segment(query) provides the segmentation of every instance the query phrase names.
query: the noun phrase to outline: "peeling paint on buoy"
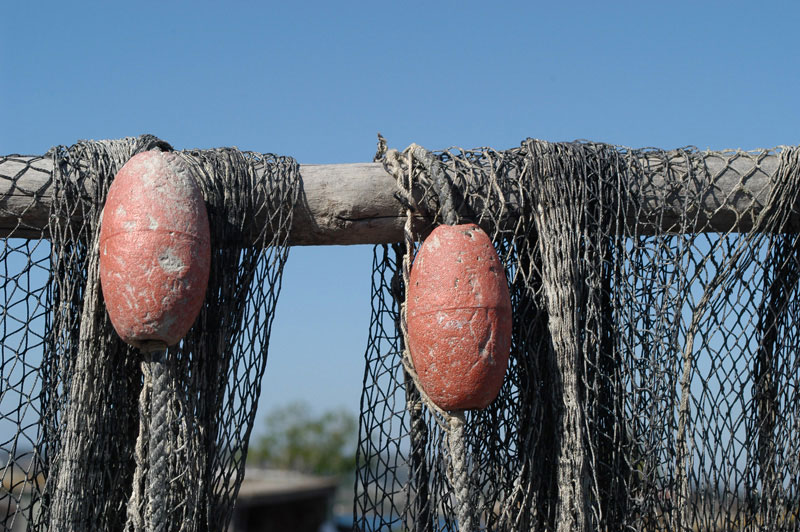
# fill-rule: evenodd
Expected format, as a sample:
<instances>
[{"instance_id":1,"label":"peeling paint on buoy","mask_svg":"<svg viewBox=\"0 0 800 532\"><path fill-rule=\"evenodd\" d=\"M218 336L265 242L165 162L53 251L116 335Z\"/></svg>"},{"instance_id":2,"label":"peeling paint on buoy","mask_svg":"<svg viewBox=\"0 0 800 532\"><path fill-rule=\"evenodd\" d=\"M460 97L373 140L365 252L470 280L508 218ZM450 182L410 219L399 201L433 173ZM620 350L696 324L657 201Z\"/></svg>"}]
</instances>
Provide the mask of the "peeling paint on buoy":
<instances>
[{"instance_id":1,"label":"peeling paint on buoy","mask_svg":"<svg viewBox=\"0 0 800 532\"><path fill-rule=\"evenodd\" d=\"M488 236L474 223L454 226L442 225L436 228L423 243L414 260L409 279L407 319L409 349L414 367L424 391L435 404L444 410L480 409L489 405L499 393L507 367L511 342L512 321L510 296L503 266Z\"/></svg>"},{"instance_id":2,"label":"peeling paint on buoy","mask_svg":"<svg viewBox=\"0 0 800 532\"><path fill-rule=\"evenodd\" d=\"M144 342L154 341L172 345L178 342L192 326L202 306L210 272L210 235L208 218L203 198L196 184L176 154L154 150L135 155L119 171L109 190L102 218L100 236L100 279L105 303L113 326L123 340L138 347Z\"/></svg>"}]
</instances>

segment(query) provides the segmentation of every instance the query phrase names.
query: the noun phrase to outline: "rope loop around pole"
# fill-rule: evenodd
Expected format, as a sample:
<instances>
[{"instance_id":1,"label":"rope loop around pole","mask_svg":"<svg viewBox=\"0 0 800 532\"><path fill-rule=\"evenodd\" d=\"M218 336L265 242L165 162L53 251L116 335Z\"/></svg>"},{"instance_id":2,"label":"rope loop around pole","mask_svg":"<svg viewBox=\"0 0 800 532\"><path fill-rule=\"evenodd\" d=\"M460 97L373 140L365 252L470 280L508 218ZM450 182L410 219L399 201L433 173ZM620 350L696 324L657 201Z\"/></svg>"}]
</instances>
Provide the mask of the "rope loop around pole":
<instances>
[{"instance_id":1,"label":"rope loop around pole","mask_svg":"<svg viewBox=\"0 0 800 532\"><path fill-rule=\"evenodd\" d=\"M408 287L411 267L416 251L416 242L419 237L412 229L413 213L416 207L412 192L415 184L413 147L417 145L412 145L401 153L397 149L386 150L382 161L387 171L395 177L398 189L398 195L404 198L407 203L406 220L404 227L404 239L405 251L403 255L402 274L403 286ZM404 350L402 360L404 368L408 373L428 409L435 413L434 418L443 429L448 430L451 415L437 406L427 395L419 380L408 350L407 333L407 291L404 291L403 299L399 301L401 318L400 324L404 341Z\"/></svg>"},{"instance_id":2,"label":"rope loop around pole","mask_svg":"<svg viewBox=\"0 0 800 532\"><path fill-rule=\"evenodd\" d=\"M439 199L440 208L446 225L457 225L459 222L459 215L454 205L454 187L443 168L441 163L431 152L416 144L412 144L407 150L414 158L421 162L428 172L432 180L432 185Z\"/></svg>"},{"instance_id":3,"label":"rope loop around pole","mask_svg":"<svg viewBox=\"0 0 800 532\"><path fill-rule=\"evenodd\" d=\"M398 301L400 308L400 327L403 340L402 364L418 393L422 403L433 413L433 418L446 433L451 462L448 471L448 476L454 492L458 524L460 532L472 532L474 528L473 510L471 506L471 489L465 435L465 427L466 421L464 412L451 412L443 410L430 399L420 382L409 351L407 317L408 289L411 267L415 253L418 236L414 234L412 225L414 206L413 190L415 182L414 159L420 161L432 177L434 191L438 194L445 223L452 226L458 223L459 217L453 205L453 187L435 156L420 146L412 144L401 154L396 150L386 150L384 137L379 136L380 141L378 154L383 154L382 162L389 173L395 177L399 191L398 195L404 199L407 205L404 229L404 239L405 251L403 255L402 270L403 290L402 299ZM409 405L411 409L418 405Z\"/></svg>"}]
</instances>

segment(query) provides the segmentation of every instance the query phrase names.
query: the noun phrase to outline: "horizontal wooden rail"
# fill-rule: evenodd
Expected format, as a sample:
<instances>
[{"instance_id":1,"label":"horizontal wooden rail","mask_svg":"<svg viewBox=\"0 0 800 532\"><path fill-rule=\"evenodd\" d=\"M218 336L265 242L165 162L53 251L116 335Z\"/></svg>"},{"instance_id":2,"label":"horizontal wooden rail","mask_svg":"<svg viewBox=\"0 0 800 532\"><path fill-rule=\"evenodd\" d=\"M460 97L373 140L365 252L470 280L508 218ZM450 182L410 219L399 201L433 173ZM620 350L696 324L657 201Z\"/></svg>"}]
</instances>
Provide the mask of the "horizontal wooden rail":
<instances>
[{"instance_id":1,"label":"horizontal wooden rail","mask_svg":"<svg viewBox=\"0 0 800 532\"><path fill-rule=\"evenodd\" d=\"M339 245L391 242L401 240L404 217L403 208L394 197L395 181L380 164L368 163L355 164L301 165L303 192L295 212L291 244L296 245ZM46 231L52 198L51 193L53 163L51 159L27 156L8 156L0 161L0 237L10 235L27 238L40 238Z\"/></svg>"},{"instance_id":2,"label":"horizontal wooden rail","mask_svg":"<svg viewBox=\"0 0 800 532\"><path fill-rule=\"evenodd\" d=\"M668 231L720 232L749 230L768 198L780 158L774 153L757 156L732 152L703 152L704 170L690 172L683 153L670 151L668 170L661 159L644 155L641 163L647 170L634 187L640 207L638 211L628 213L631 231L650 233L657 229ZM295 214L291 240L291 245L339 245L384 243L401 241L404 218L403 206L395 199L396 186L393 178L378 163L355 163L351 164L301 165L303 193ZM49 157L15 156L0 157L0 236L35 238L45 236L51 201L52 161ZM685 219L684 212L698 213L693 227L676 227L676 221ZM789 230L800 229L800 219L792 218ZM699 182L689 175L705 175L708 182Z\"/></svg>"}]
</instances>

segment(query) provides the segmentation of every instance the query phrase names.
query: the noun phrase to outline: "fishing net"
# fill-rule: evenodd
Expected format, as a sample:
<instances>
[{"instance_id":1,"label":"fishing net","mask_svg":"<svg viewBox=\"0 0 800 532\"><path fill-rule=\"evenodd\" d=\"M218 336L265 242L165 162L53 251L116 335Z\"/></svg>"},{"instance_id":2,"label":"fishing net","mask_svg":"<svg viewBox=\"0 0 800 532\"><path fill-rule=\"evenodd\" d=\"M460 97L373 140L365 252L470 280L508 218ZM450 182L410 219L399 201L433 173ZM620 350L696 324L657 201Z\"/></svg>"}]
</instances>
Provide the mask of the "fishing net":
<instances>
[{"instance_id":1,"label":"fishing net","mask_svg":"<svg viewBox=\"0 0 800 532\"><path fill-rule=\"evenodd\" d=\"M151 136L113 141L85 142L53 149L46 157L0 157L0 179L9 181L11 193L0 201L0 220L10 229L2 240L0 328L0 530L108 530L145 530L149 496L146 422L152 397L149 388L155 378L169 383L164 428L166 454L160 531L225 530L244 474L244 463L265 364L272 321L288 250L287 240L300 185L298 165L292 158L227 149L179 152L206 199L211 229L212 255L210 280L204 305L194 327L179 344L169 349L161 376L156 376L140 352L124 344L114 332L104 308L99 285L97 240L102 205L114 174L133 154L150 149L172 150L169 145Z\"/></svg>"},{"instance_id":2,"label":"fishing net","mask_svg":"<svg viewBox=\"0 0 800 532\"><path fill-rule=\"evenodd\" d=\"M406 242L375 247L372 284L373 306L361 408L355 511L357 531L554 530L800 530L800 373L797 282L800 276L799 153L797 148L743 152L635 150L590 142L550 143L530 139L509 151L453 149L432 153L414 145L402 153L380 146L378 158L398 180L398 199L407 205ZM477 223L489 234L506 269L513 309L512 349L506 378L498 398L485 410L466 412L459 434L447 423L452 413L437 411L415 383L414 368L405 348L403 310L408 269L420 239L447 217Z\"/></svg>"}]
</instances>

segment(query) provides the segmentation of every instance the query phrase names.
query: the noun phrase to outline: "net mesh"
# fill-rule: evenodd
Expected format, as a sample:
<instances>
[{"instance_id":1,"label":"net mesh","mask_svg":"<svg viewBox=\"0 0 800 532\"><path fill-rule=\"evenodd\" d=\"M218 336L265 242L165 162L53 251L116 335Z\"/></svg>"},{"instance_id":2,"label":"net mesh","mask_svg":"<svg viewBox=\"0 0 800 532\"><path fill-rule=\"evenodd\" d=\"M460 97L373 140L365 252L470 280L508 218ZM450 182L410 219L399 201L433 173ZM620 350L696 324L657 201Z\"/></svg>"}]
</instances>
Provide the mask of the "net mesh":
<instances>
[{"instance_id":1,"label":"net mesh","mask_svg":"<svg viewBox=\"0 0 800 532\"><path fill-rule=\"evenodd\" d=\"M796 287L800 273L798 149L793 148L748 152L634 150L589 142L556 143L528 140L513 150L386 151L381 159L399 181L398 197L409 208L406 242L374 249L373 307L363 393L356 484L356 530L455 530L469 527L494 530L800 530L800 403ZM168 479L165 530L225 530L240 482L262 374L299 183L298 166L292 159L228 149L179 153L204 193L212 228L212 272L205 305L196 325L157 373L112 333L97 282L96 241L100 211L112 176L130 156L142 150L171 148L152 136L58 147L44 157L0 156L0 179L10 192L0 199L0 227L6 227L0 259L0 530L145 530L149 492L146 425L152 381L167 382ZM498 398L486 410L466 412L461 425L426 402L405 352L403 309L407 271L420 237L440 222L475 221L489 233L506 268L514 313L510 370Z\"/></svg>"},{"instance_id":2,"label":"net mesh","mask_svg":"<svg viewBox=\"0 0 800 532\"><path fill-rule=\"evenodd\" d=\"M292 158L227 149L179 152L206 199L212 233L211 275L204 305L194 327L177 346L170 348L163 376L154 376L140 353L118 340L105 312L99 287L97 241L100 213L109 185L117 170L134 154L146 149L172 149L151 135L114 141L84 142L52 150L46 157L0 157L0 179L8 181L10 193L0 201L0 220L10 229L3 240L2 270L0 392L0 530L115 530L144 530L148 464L142 457L147 445L148 385L154 378L165 379L170 390L166 415L166 519L159 530L180 531L225 530L244 474L244 463L266 358L272 320L288 250L287 240L300 185L298 165ZM43 233L47 239L24 240Z\"/></svg>"},{"instance_id":3,"label":"net mesh","mask_svg":"<svg viewBox=\"0 0 800 532\"><path fill-rule=\"evenodd\" d=\"M373 307L362 397L355 510L357 530L463 531L465 522L485 530L800 530L800 388L797 287L800 264L797 199L800 186L797 148L749 152L700 152L692 148L671 151L630 149L589 142L551 143L529 139L510 151L449 149L431 154L418 147L379 153L388 171L398 178L400 199L409 207L407 243L375 247L372 288ZM507 271L513 310L513 337L508 373L499 397L485 410L467 412L463 431L464 457L453 457L443 414L428 405L415 385L403 338L404 258L413 255L420 237L446 218L448 208L458 221L478 222L491 237ZM454 463L464 458L471 490L459 497L453 478Z\"/></svg>"}]
</instances>

